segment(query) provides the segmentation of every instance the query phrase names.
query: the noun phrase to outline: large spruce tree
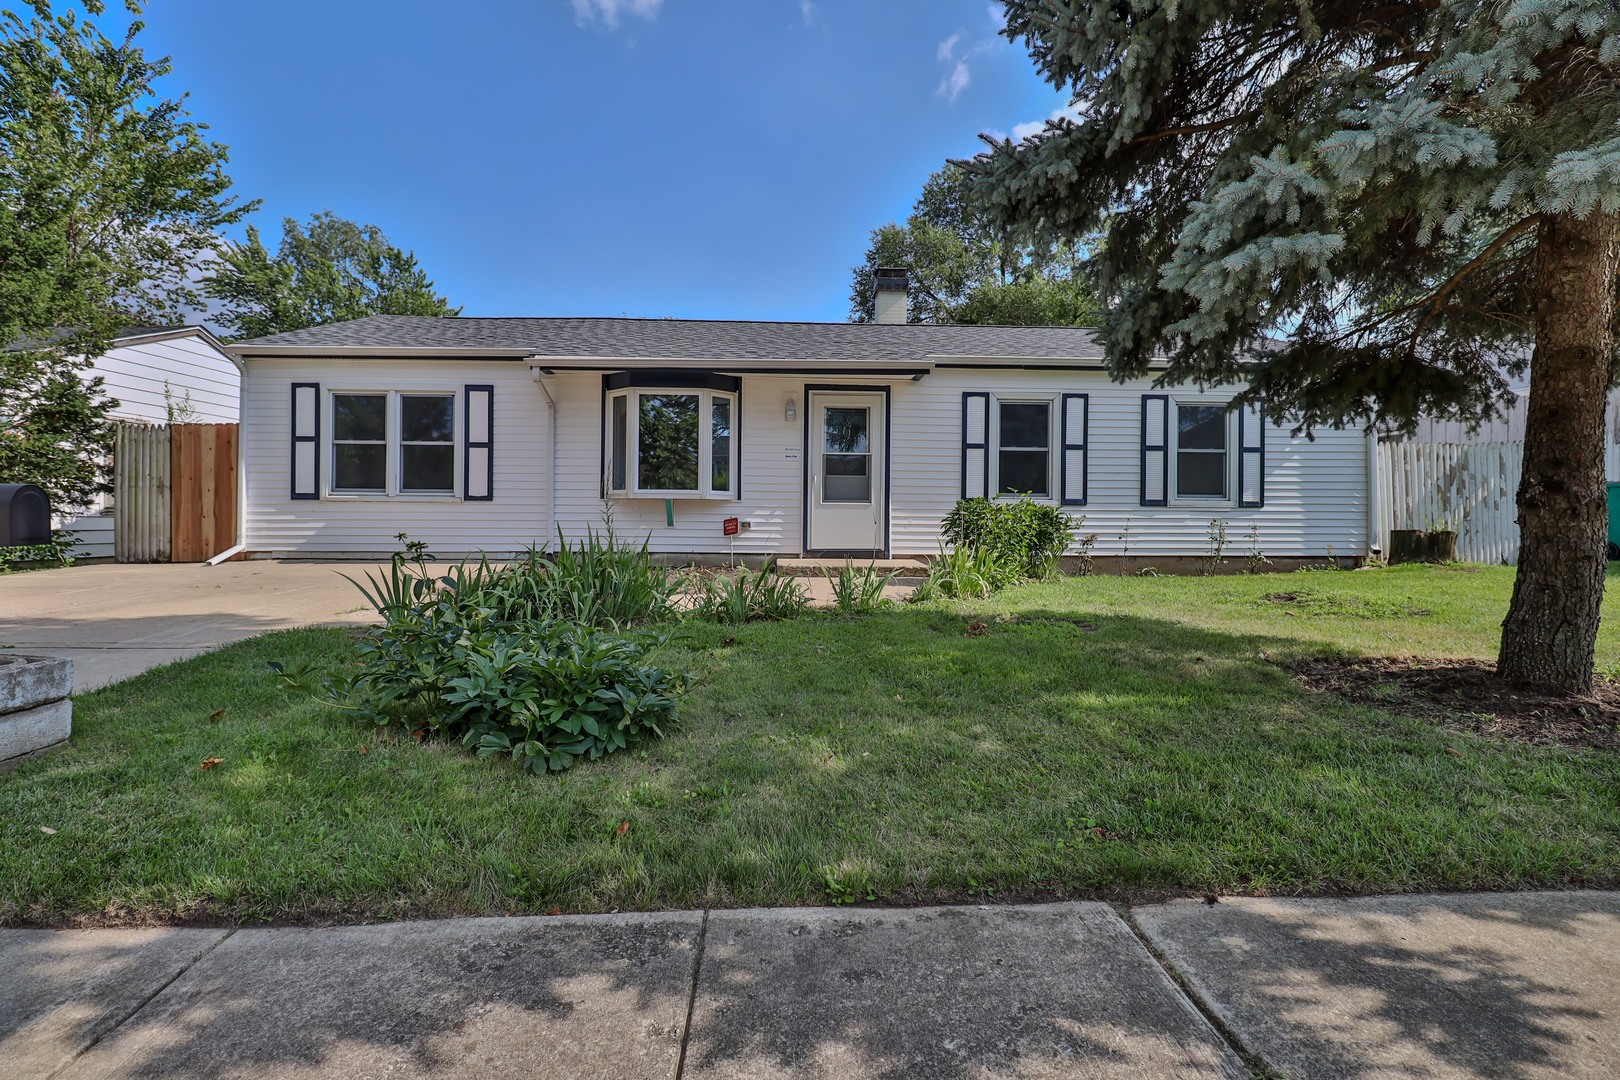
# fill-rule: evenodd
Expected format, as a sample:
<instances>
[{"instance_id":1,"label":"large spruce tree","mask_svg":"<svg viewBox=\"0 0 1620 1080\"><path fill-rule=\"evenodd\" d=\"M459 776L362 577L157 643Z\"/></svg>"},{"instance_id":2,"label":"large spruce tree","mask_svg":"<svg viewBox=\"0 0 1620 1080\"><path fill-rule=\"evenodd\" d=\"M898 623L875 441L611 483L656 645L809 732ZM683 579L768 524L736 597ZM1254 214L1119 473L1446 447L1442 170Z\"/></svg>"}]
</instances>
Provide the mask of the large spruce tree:
<instances>
[{"instance_id":1,"label":"large spruce tree","mask_svg":"<svg viewBox=\"0 0 1620 1080\"><path fill-rule=\"evenodd\" d=\"M1072 238L1107 227L1096 271L1110 306L1104 330L1111 365L1119 376L1147 373L1152 357L1169 357L1163 380L1247 384L1243 396L1306 428L1360 421L1410 425L1421 415L1478 419L1502 401L1505 374L1530 373L1523 480L1518 495L1522 548L1497 671L1512 682L1555 691L1589 691L1605 570L1604 412L1616 362L1616 292L1620 250L1620 4L1612 0L1410 0L1378 4L1321 0L1123 0L1113 3L1007 0L1007 36L1025 42L1042 76L1073 94L1080 120L1058 119L1024 143L998 142L968 166L993 220L1039 237Z\"/></svg>"}]
</instances>

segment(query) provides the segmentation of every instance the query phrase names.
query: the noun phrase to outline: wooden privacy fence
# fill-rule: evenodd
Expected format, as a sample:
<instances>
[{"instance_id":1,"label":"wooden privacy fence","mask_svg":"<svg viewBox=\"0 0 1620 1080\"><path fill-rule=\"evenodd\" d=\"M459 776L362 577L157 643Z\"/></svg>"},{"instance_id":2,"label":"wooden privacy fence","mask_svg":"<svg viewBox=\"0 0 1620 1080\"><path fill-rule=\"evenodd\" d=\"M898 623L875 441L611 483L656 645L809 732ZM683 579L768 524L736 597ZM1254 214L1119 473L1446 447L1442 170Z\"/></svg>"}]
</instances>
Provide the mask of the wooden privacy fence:
<instances>
[{"instance_id":1,"label":"wooden privacy fence","mask_svg":"<svg viewBox=\"0 0 1620 1080\"><path fill-rule=\"evenodd\" d=\"M1390 530L1452 528L1458 532L1457 558L1464 561L1511 565L1516 562L1519 541L1516 501L1522 466L1522 442L1466 443L1388 443L1379 444L1379 513L1381 550L1388 552Z\"/></svg>"},{"instance_id":2,"label":"wooden privacy fence","mask_svg":"<svg viewBox=\"0 0 1620 1080\"><path fill-rule=\"evenodd\" d=\"M116 559L122 562L202 562L235 545L237 517L238 426L234 424L184 424L160 425L125 423L118 426L115 448L114 501Z\"/></svg>"}]
</instances>

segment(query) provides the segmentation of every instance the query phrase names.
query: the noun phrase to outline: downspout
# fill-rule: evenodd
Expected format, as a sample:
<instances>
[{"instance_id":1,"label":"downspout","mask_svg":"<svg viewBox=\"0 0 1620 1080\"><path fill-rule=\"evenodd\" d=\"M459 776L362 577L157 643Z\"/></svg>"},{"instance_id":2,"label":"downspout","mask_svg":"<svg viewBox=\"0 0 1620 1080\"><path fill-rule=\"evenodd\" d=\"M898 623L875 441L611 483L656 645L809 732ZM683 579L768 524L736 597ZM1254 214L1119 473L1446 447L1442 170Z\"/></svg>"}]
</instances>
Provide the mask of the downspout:
<instances>
[{"instance_id":1,"label":"downspout","mask_svg":"<svg viewBox=\"0 0 1620 1080\"><path fill-rule=\"evenodd\" d=\"M532 369L534 380L545 396L548 405L549 433L548 489L548 534L544 547L549 549L551 537L557 535L556 508L557 463L557 402L538 369Z\"/></svg>"},{"instance_id":2,"label":"downspout","mask_svg":"<svg viewBox=\"0 0 1620 1080\"><path fill-rule=\"evenodd\" d=\"M1368 558L1382 555L1380 508L1381 501L1378 451L1379 447L1377 425L1370 425L1366 430L1367 524L1367 538L1366 545Z\"/></svg>"}]
</instances>

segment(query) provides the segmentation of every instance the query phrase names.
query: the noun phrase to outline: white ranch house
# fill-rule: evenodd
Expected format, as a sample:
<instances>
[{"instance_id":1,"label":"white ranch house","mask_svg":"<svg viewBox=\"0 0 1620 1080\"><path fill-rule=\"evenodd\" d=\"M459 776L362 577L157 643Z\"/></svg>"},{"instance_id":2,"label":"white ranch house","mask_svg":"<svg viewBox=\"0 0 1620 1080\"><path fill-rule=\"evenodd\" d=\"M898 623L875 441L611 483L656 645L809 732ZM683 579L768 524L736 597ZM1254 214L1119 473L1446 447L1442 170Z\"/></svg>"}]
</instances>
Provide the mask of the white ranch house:
<instances>
[{"instance_id":1,"label":"white ranch house","mask_svg":"<svg viewBox=\"0 0 1620 1080\"><path fill-rule=\"evenodd\" d=\"M1212 517L1227 520L1235 555L1254 523L1267 556L1281 560L1365 556L1375 535L1376 442L1357 429L1321 431L1310 441L1248 414L1225 411L1230 392L1153 388L1150 379L1111 382L1095 334L1083 329L904 324L902 291L868 324L568 318L374 317L240 342L228 348L242 363L242 542L249 557L350 558L386 556L402 531L443 555L510 555L601 530L609 514L616 531L673 558L796 556L928 556L938 551L941 521L960 497L1025 493L1084 518L1081 533L1098 533L1097 555L1131 554L1142 559L1201 556Z\"/></svg>"}]
</instances>

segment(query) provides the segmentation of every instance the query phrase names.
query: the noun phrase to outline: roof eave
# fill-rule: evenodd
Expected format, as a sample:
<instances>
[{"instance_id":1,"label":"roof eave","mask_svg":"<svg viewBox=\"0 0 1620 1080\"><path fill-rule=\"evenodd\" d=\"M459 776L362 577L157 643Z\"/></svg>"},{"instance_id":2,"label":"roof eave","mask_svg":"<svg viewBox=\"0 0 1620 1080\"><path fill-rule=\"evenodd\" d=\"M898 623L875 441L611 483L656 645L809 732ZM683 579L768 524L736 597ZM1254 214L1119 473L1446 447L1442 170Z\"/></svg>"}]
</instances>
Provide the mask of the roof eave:
<instances>
[{"instance_id":1,"label":"roof eave","mask_svg":"<svg viewBox=\"0 0 1620 1080\"><path fill-rule=\"evenodd\" d=\"M530 349L492 347L488 348L464 347L309 345L259 344L245 342L225 346L226 353L241 358L417 359L488 359L521 360L530 355Z\"/></svg>"},{"instance_id":2,"label":"roof eave","mask_svg":"<svg viewBox=\"0 0 1620 1080\"><path fill-rule=\"evenodd\" d=\"M658 368L690 368L723 371L742 368L758 371L778 371L789 373L810 369L820 371L832 369L854 373L862 371L931 370L934 365L930 359L767 358L623 357L564 357L530 354L525 359L530 367L547 373L634 370Z\"/></svg>"}]
</instances>

